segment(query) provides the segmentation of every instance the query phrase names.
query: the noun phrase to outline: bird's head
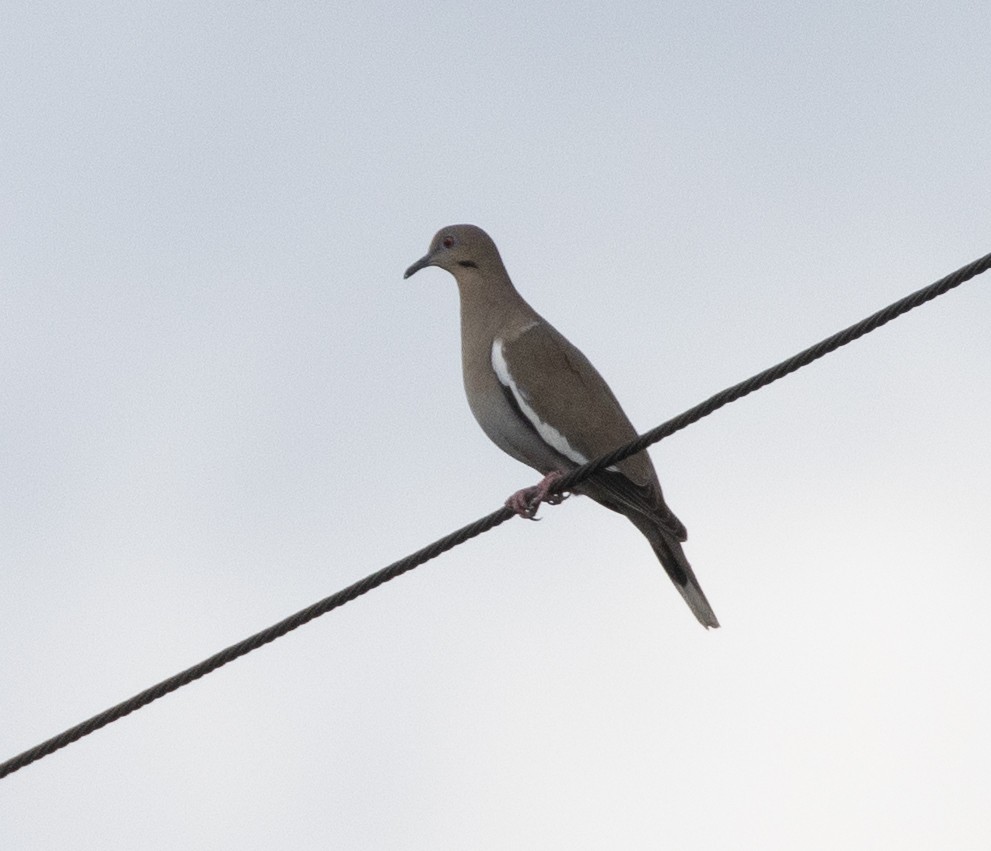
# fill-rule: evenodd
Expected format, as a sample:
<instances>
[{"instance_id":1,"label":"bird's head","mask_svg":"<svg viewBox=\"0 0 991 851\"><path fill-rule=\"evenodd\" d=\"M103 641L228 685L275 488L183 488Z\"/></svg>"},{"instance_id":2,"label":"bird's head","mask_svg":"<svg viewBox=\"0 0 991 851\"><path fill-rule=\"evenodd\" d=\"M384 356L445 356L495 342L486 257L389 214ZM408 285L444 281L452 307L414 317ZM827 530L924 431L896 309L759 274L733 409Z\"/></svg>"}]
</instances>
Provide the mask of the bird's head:
<instances>
[{"instance_id":1,"label":"bird's head","mask_svg":"<svg viewBox=\"0 0 991 851\"><path fill-rule=\"evenodd\" d=\"M442 228L432 239L428 253L409 267L403 277L408 278L420 270L428 266L436 266L449 272L460 281L472 269L483 275L487 273L506 273L495 244L485 231L475 225L460 224Z\"/></svg>"}]
</instances>

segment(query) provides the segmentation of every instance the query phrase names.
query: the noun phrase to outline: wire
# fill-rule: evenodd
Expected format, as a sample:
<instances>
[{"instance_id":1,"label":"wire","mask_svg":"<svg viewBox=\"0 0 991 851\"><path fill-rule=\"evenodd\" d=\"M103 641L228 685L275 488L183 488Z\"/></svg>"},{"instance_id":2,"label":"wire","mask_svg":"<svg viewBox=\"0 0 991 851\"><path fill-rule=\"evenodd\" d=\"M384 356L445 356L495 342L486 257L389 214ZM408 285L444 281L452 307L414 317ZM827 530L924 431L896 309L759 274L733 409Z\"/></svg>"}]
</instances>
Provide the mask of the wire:
<instances>
[{"instance_id":1,"label":"wire","mask_svg":"<svg viewBox=\"0 0 991 851\"><path fill-rule=\"evenodd\" d=\"M987 254L937 281L906 296L847 328L838 332L789 358L737 384L722 391L610 453L576 468L557 481L551 490L555 493L566 491L599 470L611 466L694 423L722 407L772 383L875 330L881 326L955 288L991 268L991 254Z\"/></svg>"},{"instance_id":2,"label":"wire","mask_svg":"<svg viewBox=\"0 0 991 851\"><path fill-rule=\"evenodd\" d=\"M0 764L0 779L44 757L249 653L324 614L417 567L451 549L501 524L515 516L509 508L502 508L373 573L348 587L223 650ZM780 379L986 271L991 267L990 253L933 283L907 296L859 322L736 385L726 389L610 453L572 470L554 484L552 493L569 491L599 470L612 465L683 429L724 406Z\"/></svg>"}]
</instances>

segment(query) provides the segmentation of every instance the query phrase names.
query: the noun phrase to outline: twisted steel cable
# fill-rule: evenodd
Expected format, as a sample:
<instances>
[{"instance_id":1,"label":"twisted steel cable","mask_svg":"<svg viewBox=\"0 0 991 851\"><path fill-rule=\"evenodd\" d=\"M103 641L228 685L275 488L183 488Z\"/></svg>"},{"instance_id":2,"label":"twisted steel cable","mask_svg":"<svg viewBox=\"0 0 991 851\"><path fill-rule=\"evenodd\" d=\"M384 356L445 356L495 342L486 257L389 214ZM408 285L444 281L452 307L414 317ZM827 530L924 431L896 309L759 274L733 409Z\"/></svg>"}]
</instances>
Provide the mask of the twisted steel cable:
<instances>
[{"instance_id":1,"label":"twisted steel cable","mask_svg":"<svg viewBox=\"0 0 991 851\"><path fill-rule=\"evenodd\" d=\"M515 515L509 508L502 508L369 575L355 583L224 649L204 660L166 679L0 764L0 779L66 746L290 632L314 619L435 558L445 552L501 524ZM805 366L990 269L991 257L989 253L928 286L910 294L855 324L744 381L722 391L610 453L574 469L555 483L551 493L563 493L597 472L639 452L723 407Z\"/></svg>"}]
</instances>

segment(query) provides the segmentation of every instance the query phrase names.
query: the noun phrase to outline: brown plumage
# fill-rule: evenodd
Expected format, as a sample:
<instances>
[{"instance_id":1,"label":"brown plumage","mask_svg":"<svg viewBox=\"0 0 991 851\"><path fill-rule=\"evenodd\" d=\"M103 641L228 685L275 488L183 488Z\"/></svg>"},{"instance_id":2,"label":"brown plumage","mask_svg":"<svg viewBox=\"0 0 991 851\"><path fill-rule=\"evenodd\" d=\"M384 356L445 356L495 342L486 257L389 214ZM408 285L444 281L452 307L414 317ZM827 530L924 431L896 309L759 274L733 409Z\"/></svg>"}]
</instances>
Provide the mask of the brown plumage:
<instances>
[{"instance_id":1,"label":"brown plumage","mask_svg":"<svg viewBox=\"0 0 991 851\"><path fill-rule=\"evenodd\" d=\"M406 270L405 278L427 266L438 266L454 275L460 292L463 378L470 409L486 434L508 454L543 473L566 472L633 439L637 433L606 383L585 356L529 306L512 284L493 241L482 229L472 225L453 225L437 232L426 255ZM575 490L626 516L648 540L662 565L698 619L706 627L720 626L681 547L687 536L684 526L666 505L653 464L645 451L593 476Z\"/></svg>"}]
</instances>

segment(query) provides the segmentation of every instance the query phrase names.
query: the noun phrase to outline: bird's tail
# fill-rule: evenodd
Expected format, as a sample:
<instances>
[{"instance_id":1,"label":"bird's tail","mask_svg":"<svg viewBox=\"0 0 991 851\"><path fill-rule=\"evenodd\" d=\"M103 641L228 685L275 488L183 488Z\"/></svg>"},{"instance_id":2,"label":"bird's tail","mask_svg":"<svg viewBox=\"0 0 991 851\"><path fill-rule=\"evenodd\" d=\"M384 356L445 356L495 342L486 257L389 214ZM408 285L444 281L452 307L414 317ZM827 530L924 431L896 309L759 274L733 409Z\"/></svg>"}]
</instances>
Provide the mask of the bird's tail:
<instances>
[{"instance_id":1,"label":"bird's tail","mask_svg":"<svg viewBox=\"0 0 991 851\"><path fill-rule=\"evenodd\" d=\"M630 518L647 538L664 569L700 623L707 628L719 628L719 623L696 577L679 541L670 534L645 518Z\"/></svg>"}]
</instances>

